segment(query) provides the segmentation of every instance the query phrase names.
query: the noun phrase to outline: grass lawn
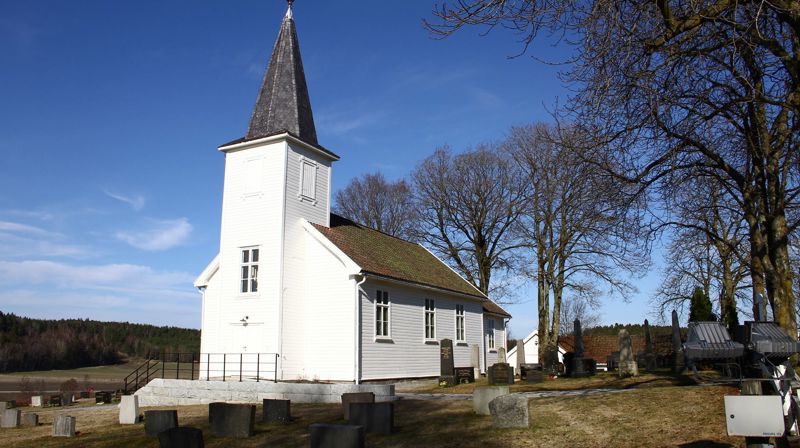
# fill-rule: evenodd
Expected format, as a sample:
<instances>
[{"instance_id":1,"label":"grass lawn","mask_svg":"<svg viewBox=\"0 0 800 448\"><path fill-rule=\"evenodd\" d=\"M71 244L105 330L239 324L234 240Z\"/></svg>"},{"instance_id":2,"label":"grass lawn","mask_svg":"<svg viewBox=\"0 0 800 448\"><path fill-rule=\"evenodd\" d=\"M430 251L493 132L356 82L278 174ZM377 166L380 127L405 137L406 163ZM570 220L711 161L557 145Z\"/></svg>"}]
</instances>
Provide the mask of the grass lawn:
<instances>
[{"instance_id":1,"label":"grass lawn","mask_svg":"<svg viewBox=\"0 0 800 448\"><path fill-rule=\"evenodd\" d=\"M367 445L373 447L478 447L482 448L519 447L630 447L653 446L713 447L742 446L744 439L726 437L722 395L736 393L736 389L716 386L666 386L636 388L628 392L578 397L533 398L529 402L532 425L530 429L500 430L491 428L491 418L473 414L471 401L436 401L402 400L395 402L395 425L399 431L391 435L367 435ZM124 426L117 424L117 408L41 411L39 428L0 429L0 446L31 447L158 447L158 441L144 437L143 424ZM219 439L210 434L207 419L207 406L169 407L178 410L180 424L203 428L206 447L242 446L308 447L308 425L319 422L343 423L340 404L292 404L292 413L297 419L289 425L256 424L256 435L249 439ZM53 416L60 411L76 416L79 436L73 439L50 438Z\"/></svg>"},{"instance_id":2,"label":"grass lawn","mask_svg":"<svg viewBox=\"0 0 800 448\"><path fill-rule=\"evenodd\" d=\"M553 379L546 379L542 383L528 384L517 381L515 385L511 386L511 392L549 391L591 389L601 388L618 389L648 388L657 387L694 385L698 383L694 377L685 375L675 374L667 370L654 373L643 373L636 377L621 378L615 373L600 372L594 376L583 378L574 378L560 377ZM436 384L431 383L421 386L411 384L397 387L397 392L408 392L446 394L472 394L476 386L487 386L487 378L478 378L475 383L469 383L448 387L441 387ZM717 379L718 375L714 372L702 372L702 377L709 380Z\"/></svg>"},{"instance_id":3,"label":"grass lawn","mask_svg":"<svg viewBox=\"0 0 800 448\"><path fill-rule=\"evenodd\" d=\"M32 371L22 372L16 372L0 375L0 379L18 379L22 377L37 378L66 379L74 378L79 381L88 376L92 380L122 380L145 361L141 359L131 359L124 363L114 365L110 365L87 367L65 370Z\"/></svg>"}]
</instances>

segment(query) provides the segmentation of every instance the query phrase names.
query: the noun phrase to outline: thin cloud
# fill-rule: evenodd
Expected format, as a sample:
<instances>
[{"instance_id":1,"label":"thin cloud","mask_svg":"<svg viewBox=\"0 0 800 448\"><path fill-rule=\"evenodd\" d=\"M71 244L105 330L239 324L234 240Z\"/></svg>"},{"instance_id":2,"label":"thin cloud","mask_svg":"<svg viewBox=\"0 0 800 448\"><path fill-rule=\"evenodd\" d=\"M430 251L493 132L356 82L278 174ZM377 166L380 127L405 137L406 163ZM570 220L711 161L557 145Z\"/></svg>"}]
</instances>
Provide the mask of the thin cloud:
<instances>
[{"instance_id":1,"label":"thin cloud","mask_svg":"<svg viewBox=\"0 0 800 448\"><path fill-rule=\"evenodd\" d=\"M0 232L22 233L36 235L40 236L44 236L57 235L52 232L37 227L19 223L6 221L0 221Z\"/></svg>"},{"instance_id":2,"label":"thin cloud","mask_svg":"<svg viewBox=\"0 0 800 448\"><path fill-rule=\"evenodd\" d=\"M162 297L166 294L192 295L191 285L194 275L181 272L169 272L157 271L148 266L129 264L98 264L92 265L74 264L45 260L24 260L22 261L0 261L0 284L13 285L11 284L42 285L67 289L114 291L122 293L138 293L155 294Z\"/></svg>"},{"instance_id":3,"label":"thin cloud","mask_svg":"<svg viewBox=\"0 0 800 448\"><path fill-rule=\"evenodd\" d=\"M143 209L146 204L146 200L144 196L140 195L127 196L107 190L103 190L104 194L105 194L111 198L118 200L129 205L136 211Z\"/></svg>"},{"instance_id":4,"label":"thin cloud","mask_svg":"<svg viewBox=\"0 0 800 448\"><path fill-rule=\"evenodd\" d=\"M193 229L187 218L179 218L172 220L152 220L148 228L140 231L123 231L117 232L116 237L132 246L145 251L161 251L170 249L180 245L187 241Z\"/></svg>"}]
</instances>

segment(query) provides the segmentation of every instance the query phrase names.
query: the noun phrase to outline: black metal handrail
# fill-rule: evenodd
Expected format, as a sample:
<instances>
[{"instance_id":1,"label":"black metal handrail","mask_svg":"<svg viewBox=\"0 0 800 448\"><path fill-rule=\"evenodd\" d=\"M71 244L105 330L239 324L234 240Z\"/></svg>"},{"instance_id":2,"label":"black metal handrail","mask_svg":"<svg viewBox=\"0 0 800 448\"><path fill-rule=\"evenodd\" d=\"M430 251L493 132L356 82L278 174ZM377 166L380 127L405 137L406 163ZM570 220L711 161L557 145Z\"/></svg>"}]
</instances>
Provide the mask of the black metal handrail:
<instances>
[{"instance_id":1,"label":"black metal handrail","mask_svg":"<svg viewBox=\"0 0 800 448\"><path fill-rule=\"evenodd\" d=\"M247 381L254 381L271 380L277 383L277 373L278 353L159 353L151 356L124 379L126 393L132 393L141 388L155 378L186 379L190 380Z\"/></svg>"}]
</instances>

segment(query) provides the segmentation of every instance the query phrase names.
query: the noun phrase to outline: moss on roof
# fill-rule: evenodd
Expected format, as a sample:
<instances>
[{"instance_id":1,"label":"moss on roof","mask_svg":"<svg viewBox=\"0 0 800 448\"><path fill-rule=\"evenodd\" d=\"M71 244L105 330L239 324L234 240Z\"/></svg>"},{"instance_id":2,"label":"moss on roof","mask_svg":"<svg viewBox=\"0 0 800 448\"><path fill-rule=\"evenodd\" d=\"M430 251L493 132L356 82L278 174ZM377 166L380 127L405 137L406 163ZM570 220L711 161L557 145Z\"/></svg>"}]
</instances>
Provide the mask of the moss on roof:
<instances>
[{"instance_id":1,"label":"moss on roof","mask_svg":"<svg viewBox=\"0 0 800 448\"><path fill-rule=\"evenodd\" d=\"M314 224L315 228L360 266L365 274L371 274L427 286L474 297L482 300L484 310L490 313L510 317L509 313L490 300L477 289L457 274L422 246L381 232L359 224L337 215L330 214L330 227Z\"/></svg>"}]
</instances>

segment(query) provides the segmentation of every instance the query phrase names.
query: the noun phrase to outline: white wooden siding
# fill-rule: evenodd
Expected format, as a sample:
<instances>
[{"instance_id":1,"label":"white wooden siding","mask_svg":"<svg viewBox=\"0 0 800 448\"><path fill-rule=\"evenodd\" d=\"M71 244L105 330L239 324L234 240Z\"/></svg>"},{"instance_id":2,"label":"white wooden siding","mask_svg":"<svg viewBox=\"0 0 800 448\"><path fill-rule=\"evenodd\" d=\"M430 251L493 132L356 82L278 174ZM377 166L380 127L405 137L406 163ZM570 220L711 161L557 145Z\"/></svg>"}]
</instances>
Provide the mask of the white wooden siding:
<instances>
[{"instance_id":1,"label":"white wooden siding","mask_svg":"<svg viewBox=\"0 0 800 448\"><path fill-rule=\"evenodd\" d=\"M440 340L446 338L454 340L454 362L457 367L470 367L470 346L474 344L482 345L482 308L480 302L444 293L372 279L368 279L361 287L360 291L362 311L362 351L361 370L363 380L438 376L440 372L440 352L438 343L425 343L424 330L424 301L427 297L436 301L436 338ZM390 309L391 341L375 340L375 293L377 289L389 291ZM463 304L465 308L465 322L466 344L455 343L455 304Z\"/></svg>"},{"instance_id":2,"label":"white wooden siding","mask_svg":"<svg viewBox=\"0 0 800 448\"><path fill-rule=\"evenodd\" d=\"M286 146L285 142L274 142L255 147L226 153L220 241L220 268L211 279L206 290L205 311L201 341L202 351L206 353L241 352L247 347L247 352L278 352L278 315L280 292L280 264L284 176ZM241 247L258 246L260 250L259 271L259 291L254 294L240 294ZM240 320L246 316L255 329L252 343L241 344L243 330Z\"/></svg>"},{"instance_id":3,"label":"white wooden siding","mask_svg":"<svg viewBox=\"0 0 800 448\"><path fill-rule=\"evenodd\" d=\"M301 225L304 219L316 224L329 225L328 209L330 160L296 145L287 145L285 160L286 178L283 202L285 208L283 262L283 297L282 320L283 337L281 342L282 378L291 380L298 379L311 379L320 374L313 365L307 364L306 359L316 360L314 354L319 351L314 342L308 339L308 332L316 321L315 313L325 313L327 302L317 311L314 306L317 299L316 291L330 280L334 283L331 287L336 291L342 287L334 279L349 284L345 275L337 279L338 272L330 266L330 257L325 257L321 260L310 260L306 250L316 251L320 243L306 244L309 237ZM315 164L315 200L308 200L302 193L303 167L307 161ZM353 289L350 285L350 293L343 297L337 297L332 302L349 298L351 305L355 299ZM346 306L348 314L353 317L353 306ZM322 285L317 284L317 279L325 279ZM323 374L319 377L330 379ZM354 376L350 368L350 377Z\"/></svg>"}]
</instances>

